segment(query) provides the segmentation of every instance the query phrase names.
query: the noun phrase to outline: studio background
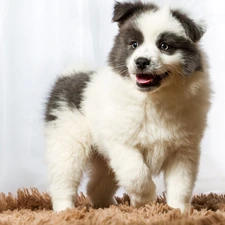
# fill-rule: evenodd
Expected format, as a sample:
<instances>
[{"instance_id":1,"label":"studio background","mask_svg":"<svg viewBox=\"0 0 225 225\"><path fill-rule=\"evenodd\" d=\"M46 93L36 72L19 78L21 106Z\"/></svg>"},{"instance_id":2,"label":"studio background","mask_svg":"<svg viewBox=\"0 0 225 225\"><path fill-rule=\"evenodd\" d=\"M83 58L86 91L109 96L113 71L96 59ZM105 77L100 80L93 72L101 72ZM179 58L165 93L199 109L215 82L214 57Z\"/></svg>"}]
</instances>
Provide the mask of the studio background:
<instances>
[{"instance_id":1,"label":"studio background","mask_svg":"<svg viewBox=\"0 0 225 225\"><path fill-rule=\"evenodd\" d=\"M0 192L15 192L18 188L27 187L36 187L43 191L47 190L47 173L44 155L43 118L45 99L57 75L69 68L76 66L85 65L91 68L98 68L104 66L115 35L117 31L117 25L111 23L114 0L0 0ZM177 6L182 6L197 19L205 19L208 25L207 32L201 41L209 56L212 85L214 93L212 100L212 107L208 117L209 124L202 142L202 154L199 174L194 193L206 193L210 192L225 193L225 74L224 70L225 64L225 46L224 42L225 30L225 0L164 0L151 1L160 5L165 3ZM157 177L156 182L159 195L164 189L162 179ZM85 180L80 190L84 191Z\"/></svg>"}]
</instances>

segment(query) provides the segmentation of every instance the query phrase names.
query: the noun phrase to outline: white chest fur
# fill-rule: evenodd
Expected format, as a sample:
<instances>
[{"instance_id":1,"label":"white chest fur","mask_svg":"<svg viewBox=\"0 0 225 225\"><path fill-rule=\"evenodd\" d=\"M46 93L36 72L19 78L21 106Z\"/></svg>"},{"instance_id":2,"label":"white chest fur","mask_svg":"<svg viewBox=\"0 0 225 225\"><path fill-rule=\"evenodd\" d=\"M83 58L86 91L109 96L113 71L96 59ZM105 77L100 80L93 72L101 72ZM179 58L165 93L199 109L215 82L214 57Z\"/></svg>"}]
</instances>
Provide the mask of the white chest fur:
<instances>
[{"instance_id":1,"label":"white chest fur","mask_svg":"<svg viewBox=\"0 0 225 225\"><path fill-rule=\"evenodd\" d=\"M107 122L107 128L105 134L107 134L106 140L112 140L130 146L137 148L142 152L145 159L151 169L153 173L158 173L168 153L170 153L178 148L180 144L179 141L183 132L181 129L180 122L176 120L175 115L167 115L167 113L156 109L152 104L147 102L142 105L142 103L135 105L124 105L124 107L111 109L110 118Z\"/></svg>"},{"instance_id":2,"label":"white chest fur","mask_svg":"<svg viewBox=\"0 0 225 225\"><path fill-rule=\"evenodd\" d=\"M152 100L148 94L138 91L129 80L125 81L118 75L110 71L102 71L95 76L85 92L83 110L86 117L89 123L94 142L99 146L102 153L107 155L108 147L105 147L115 142L136 148L142 152L147 158L145 159L152 168L154 173L158 173L168 153L177 149L183 144L182 139L187 135L188 131L185 130L186 120L183 114L184 106L177 106L175 102L168 100Z\"/></svg>"}]
</instances>

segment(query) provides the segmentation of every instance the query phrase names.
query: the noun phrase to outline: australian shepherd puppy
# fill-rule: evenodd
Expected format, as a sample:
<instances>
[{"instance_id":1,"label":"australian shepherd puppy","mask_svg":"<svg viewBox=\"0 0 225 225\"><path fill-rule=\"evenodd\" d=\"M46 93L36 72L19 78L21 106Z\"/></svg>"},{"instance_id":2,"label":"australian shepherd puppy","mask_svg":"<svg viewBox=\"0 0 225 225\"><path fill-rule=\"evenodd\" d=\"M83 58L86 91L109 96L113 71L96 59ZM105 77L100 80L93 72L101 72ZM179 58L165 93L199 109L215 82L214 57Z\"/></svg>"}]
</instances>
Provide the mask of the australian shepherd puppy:
<instances>
[{"instance_id":1,"label":"australian shepherd puppy","mask_svg":"<svg viewBox=\"0 0 225 225\"><path fill-rule=\"evenodd\" d=\"M59 77L54 86L48 99L45 116L46 150L50 184L49 189L55 211L59 211L74 207L74 202L83 172L87 170L89 175L89 181L87 187L87 193L94 207L106 207L112 204L118 204L113 197L119 185L123 187L130 197L131 205L135 207L139 207L156 200L156 187L151 177L163 171L166 187L167 204L175 208L179 208L183 211L190 206L190 201L198 170L200 151L200 144L206 125L207 114L210 104L210 90L208 70L204 54L200 47L199 42L204 33L203 27L195 22L185 14L180 11L167 8L160 8L154 4L135 2L128 2L122 3L116 2L114 8L113 21L118 23L119 30L108 58L108 65L100 71L85 71L75 72Z\"/></svg>"}]
</instances>

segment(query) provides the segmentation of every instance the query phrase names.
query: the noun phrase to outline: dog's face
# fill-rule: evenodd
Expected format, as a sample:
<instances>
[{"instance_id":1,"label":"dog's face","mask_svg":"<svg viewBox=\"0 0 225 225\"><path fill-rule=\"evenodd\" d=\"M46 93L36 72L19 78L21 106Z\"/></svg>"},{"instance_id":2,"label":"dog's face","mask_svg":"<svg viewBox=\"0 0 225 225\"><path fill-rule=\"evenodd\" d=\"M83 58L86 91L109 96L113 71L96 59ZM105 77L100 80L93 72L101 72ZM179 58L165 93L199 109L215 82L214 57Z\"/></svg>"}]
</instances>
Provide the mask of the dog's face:
<instances>
[{"instance_id":1,"label":"dog's face","mask_svg":"<svg viewBox=\"0 0 225 225\"><path fill-rule=\"evenodd\" d=\"M119 32L115 39L114 45L109 56L109 64L116 71L123 76L128 77L134 82L141 91L151 91L172 83L176 76L191 76L194 72L202 69L202 63L201 56L196 44L204 34L203 29L192 20L185 15L178 11L167 9L161 9L152 4L145 4L139 2L135 3L115 3L113 22L118 22L119 28Z\"/></svg>"}]
</instances>

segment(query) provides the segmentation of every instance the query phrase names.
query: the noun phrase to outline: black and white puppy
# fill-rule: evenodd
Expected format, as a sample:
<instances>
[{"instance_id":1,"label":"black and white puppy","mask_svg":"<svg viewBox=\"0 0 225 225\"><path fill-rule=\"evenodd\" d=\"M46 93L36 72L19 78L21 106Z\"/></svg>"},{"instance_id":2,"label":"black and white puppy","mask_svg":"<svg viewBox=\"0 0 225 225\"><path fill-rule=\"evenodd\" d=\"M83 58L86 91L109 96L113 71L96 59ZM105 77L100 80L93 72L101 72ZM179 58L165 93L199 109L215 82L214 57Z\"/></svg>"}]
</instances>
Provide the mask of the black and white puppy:
<instances>
[{"instance_id":1,"label":"black and white puppy","mask_svg":"<svg viewBox=\"0 0 225 225\"><path fill-rule=\"evenodd\" d=\"M114 195L118 187L122 186L130 197L132 206L139 207L156 200L156 187L151 177L163 171L167 190L167 201L170 206L184 211L189 205L198 170L200 151L200 144L206 125L207 114L210 104L210 90L208 70L204 54L199 45L199 41L204 33L204 29L185 14L179 11L166 8L160 8L153 4L135 2L115 3L113 21L118 23L119 31L108 59L108 66L96 72L77 72L59 77L50 94L47 105L45 122L47 162L49 171L50 189L54 210L59 211L74 207L74 202L83 172L89 167L89 182L87 188L87 193L95 207L105 207L116 203Z\"/></svg>"}]
</instances>

